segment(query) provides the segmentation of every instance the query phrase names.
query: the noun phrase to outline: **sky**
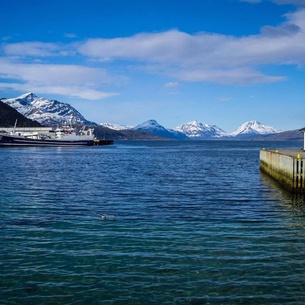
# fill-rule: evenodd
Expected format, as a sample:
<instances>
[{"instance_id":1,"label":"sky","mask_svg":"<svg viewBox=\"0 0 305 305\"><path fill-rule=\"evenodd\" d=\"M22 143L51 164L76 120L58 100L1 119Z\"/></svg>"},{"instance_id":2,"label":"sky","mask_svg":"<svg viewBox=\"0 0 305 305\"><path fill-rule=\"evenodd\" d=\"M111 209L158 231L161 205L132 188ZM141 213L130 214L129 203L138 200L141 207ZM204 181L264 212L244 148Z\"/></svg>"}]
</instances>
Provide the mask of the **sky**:
<instances>
[{"instance_id":1,"label":"sky","mask_svg":"<svg viewBox=\"0 0 305 305\"><path fill-rule=\"evenodd\" d=\"M185 123L196 120L205 124L216 125L227 132L231 132L247 121L256 120L263 124L282 130L291 130L305 127L305 0L89 0L0 0L0 97L11 98L30 92L42 97L68 103L79 111L86 119L99 123L106 122L123 125L134 126L152 118L166 128L174 128Z\"/></svg>"}]
</instances>

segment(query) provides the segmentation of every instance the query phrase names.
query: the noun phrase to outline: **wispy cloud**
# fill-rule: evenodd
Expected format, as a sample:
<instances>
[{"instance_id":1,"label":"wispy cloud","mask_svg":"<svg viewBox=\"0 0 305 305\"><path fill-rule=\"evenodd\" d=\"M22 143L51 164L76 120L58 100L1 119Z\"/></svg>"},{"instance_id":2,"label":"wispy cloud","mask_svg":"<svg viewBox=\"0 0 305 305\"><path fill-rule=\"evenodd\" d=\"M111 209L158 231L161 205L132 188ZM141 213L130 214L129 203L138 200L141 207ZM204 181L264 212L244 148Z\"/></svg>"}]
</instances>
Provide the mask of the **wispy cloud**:
<instances>
[{"instance_id":1,"label":"wispy cloud","mask_svg":"<svg viewBox=\"0 0 305 305\"><path fill-rule=\"evenodd\" d=\"M67 55L67 52L63 49L65 49L63 45L52 43L39 42L35 41L37 42L22 42L18 43L4 44L2 46L2 50L5 55L13 57L43 57L58 56Z\"/></svg>"},{"instance_id":2,"label":"wispy cloud","mask_svg":"<svg viewBox=\"0 0 305 305\"><path fill-rule=\"evenodd\" d=\"M167 88L174 88L179 87L180 83L178 82L168 82L164 84L164 87Z\"/></svg>"},{"instance_id":3,"label":"wispy cloud","mask_svg":"<svg viewBox=\"0 0 305 305\"><path fill-rule=\"evenodd\" d=\"M291 4L297 6L305 6L305 1L303 0L271 0L274 2L281 5L284 4Z\"/></svg>"},{"instance_id":4,"label":"wispy cloud","mask_svg":"<svg viewBox=\"0 0 305 305\"><path fill-rule=\"evenodd\" d=\"M302 7L303 6L305 6L305 1L303 0L268 0L275 3L281 5L289 4ZM259 3L263 1L264 0L239 0L242 2L255 3Z\"/></svg>"},{"instance_id":5,"label":"wispy cloud","mask_svg":"<svg viewBox=\"0 0 305 305\"><path fill-rule=\"evenodd\" d=\"M68 38L72 38L70 39L75 38L78 36L74 33L64 33L64 37Z\"/></svg>"},{"instance_id":6,"label":"wispy cloud","mask_svg":"<svg viewBox=\"0 0 305 305\"><path fill-rule=\"evenodd\" d=\"M283 76L271 76L265 75L254 70L250 68L226 69L217 68L213 69L199 69L179 71L176 72L176 75L179 79L190 82L205 82L222 84L237 85L246 85L260 83L270 83L280 81L282 81L286 78Z\"/></svg>"},{"instance_id":7,"label":"wispy cloud","mask_svg":"<svg viewBox=\"0 0 305 305\"><path fill-rule=\"evenodd\" d=\"M86 67L84 66L71 65L31 64L18 63L8 60L2 59L0 62L1 70L0 74L1 78L7 80L0 83L0 88L7 88L19 91L33 91L38 93L42 92L67 95L92 100L102 99L119 94L114 92L105 92L102 90L98 90L101 84L111 83L112 79L105 70Z\"/></svg>"}]
</instances>

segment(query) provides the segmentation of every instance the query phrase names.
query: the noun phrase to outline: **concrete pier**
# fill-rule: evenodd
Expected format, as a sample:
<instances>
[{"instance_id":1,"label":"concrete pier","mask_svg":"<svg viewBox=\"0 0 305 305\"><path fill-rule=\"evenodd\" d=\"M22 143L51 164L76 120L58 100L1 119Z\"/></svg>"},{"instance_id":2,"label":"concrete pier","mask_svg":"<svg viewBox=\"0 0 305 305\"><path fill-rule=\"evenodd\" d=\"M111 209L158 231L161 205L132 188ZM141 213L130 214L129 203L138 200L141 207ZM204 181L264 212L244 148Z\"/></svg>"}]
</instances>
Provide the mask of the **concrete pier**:
<instances>
[{"instance_id":1,"label":"concrete pier","mask_svg":"<svg viewBox=\"0 0 305 305\"><path fill-rule=\"evenodd\" d=\"M260 152L260 167L261 171L265 173L274 179L286 189L293 192L300 193L305 193L305 154L304 150L270 150L262 149Z\"/></svg>"}]
</instances>

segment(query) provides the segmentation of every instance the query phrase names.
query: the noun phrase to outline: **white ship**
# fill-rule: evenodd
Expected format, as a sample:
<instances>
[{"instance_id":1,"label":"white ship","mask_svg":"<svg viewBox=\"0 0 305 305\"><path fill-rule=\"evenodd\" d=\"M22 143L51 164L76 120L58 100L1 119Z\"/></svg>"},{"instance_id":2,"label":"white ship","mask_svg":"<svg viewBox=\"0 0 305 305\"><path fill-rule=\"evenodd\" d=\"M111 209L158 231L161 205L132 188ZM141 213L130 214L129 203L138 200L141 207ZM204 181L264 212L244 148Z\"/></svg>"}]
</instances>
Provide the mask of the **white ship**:
<instances>
[{"instance_id":1,"label":"white ship","mask_svg":"<svg viewBox=\"0 0 305 305\"><path fill-rule=\"evenodd\" d=\"M24 132L24 133L13 131L9 133L0 133L0 146L83 146L102 145L97 143L101 140L96 140L93 133L94 129L82 127L79 131L72 127L64 127L58 128L47 133L35 132Z\"/></svg>"}]
</instances>

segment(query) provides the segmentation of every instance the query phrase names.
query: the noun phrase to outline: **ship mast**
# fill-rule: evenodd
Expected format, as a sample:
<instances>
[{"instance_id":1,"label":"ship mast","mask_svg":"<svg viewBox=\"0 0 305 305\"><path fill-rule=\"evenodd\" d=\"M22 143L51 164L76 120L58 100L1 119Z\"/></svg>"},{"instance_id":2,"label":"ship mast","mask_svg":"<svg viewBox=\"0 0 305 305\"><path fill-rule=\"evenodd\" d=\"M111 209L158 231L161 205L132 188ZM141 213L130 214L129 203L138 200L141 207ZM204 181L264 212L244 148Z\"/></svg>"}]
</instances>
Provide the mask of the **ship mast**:
<instances>
[{"instance_id":1,"label":"ship mast","mask_svg":"<svg viewBox=\"0 0 305 305\"><path fill-rule=\"evenodd\" d=\"M17 125L17 121L19 120L16 119L13 130L13 134L15 134L16 127Z\"/></svg>"}]
</instances>

